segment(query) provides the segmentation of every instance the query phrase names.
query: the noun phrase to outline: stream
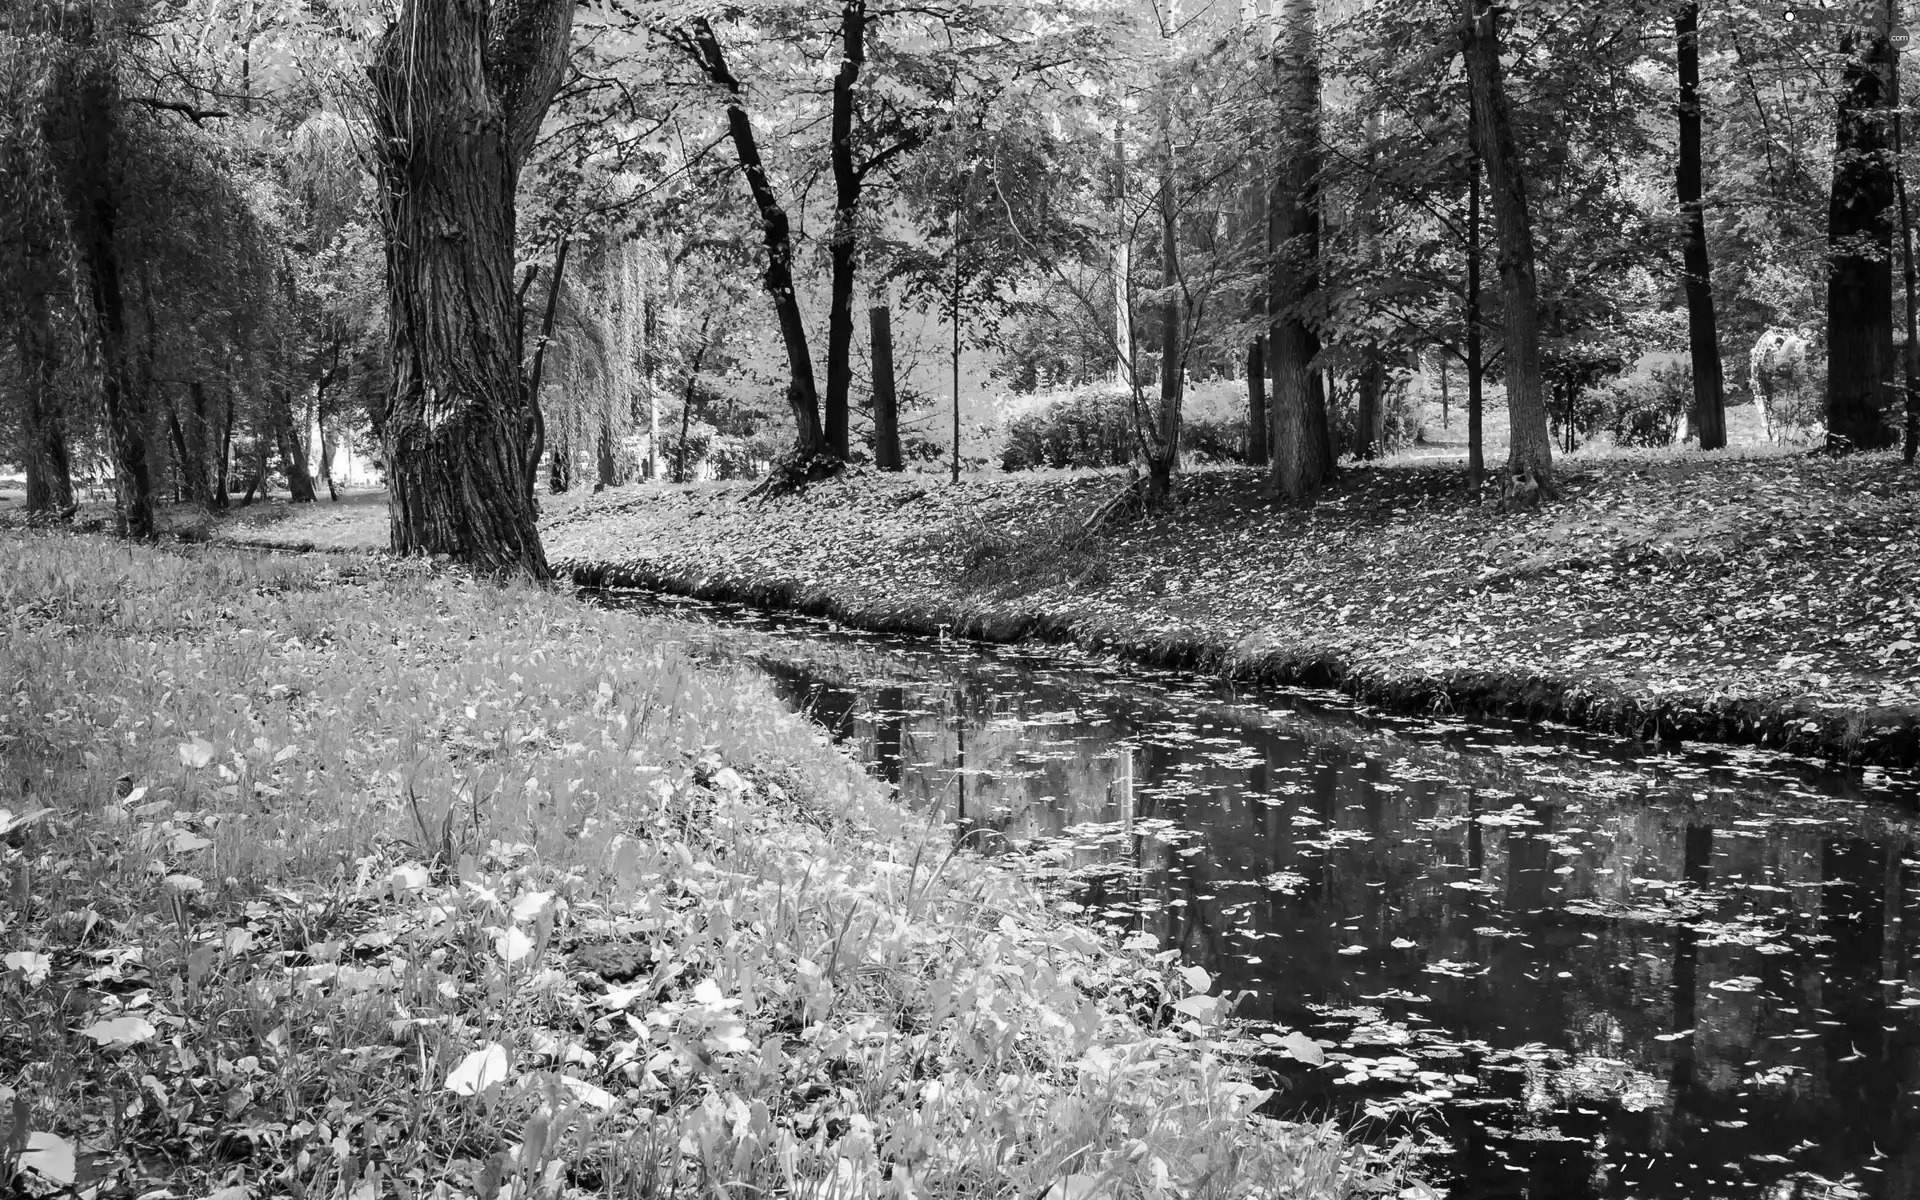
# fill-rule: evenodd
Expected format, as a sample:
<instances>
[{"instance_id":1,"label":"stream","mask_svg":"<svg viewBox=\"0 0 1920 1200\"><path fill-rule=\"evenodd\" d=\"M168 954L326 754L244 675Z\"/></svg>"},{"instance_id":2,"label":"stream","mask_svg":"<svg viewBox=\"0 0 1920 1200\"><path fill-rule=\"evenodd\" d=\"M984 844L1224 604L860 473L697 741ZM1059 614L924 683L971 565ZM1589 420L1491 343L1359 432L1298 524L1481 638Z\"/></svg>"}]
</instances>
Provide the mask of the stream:
<instances>
[{"instance_id":1,"label":"stream","mask_svg":"<svg viewBox=\"0 0 1920 1200\"><path fill-rule=\"evenodd\" d=\"M996 647L864 634L810 619L621 592L602 601L671 617L696 656L750 662L913 808L943 816L982 851L1040 854L1084 919L1157 942L1210 972L1242 1016L1306 1033L1325 1049L1320 1066L1276 1057L1274 1116L1335 1119L1361 1137L1421 1136L1435 1147L1425 1170L1456 1197L1834 1197L1920 1196L1920 962L1920 779L1907 772L1845 770L1749 748L1633 744L1544 725L1380 715L1330 693L1247 687L1041 646Z\"/></svg>"}]
</instances>

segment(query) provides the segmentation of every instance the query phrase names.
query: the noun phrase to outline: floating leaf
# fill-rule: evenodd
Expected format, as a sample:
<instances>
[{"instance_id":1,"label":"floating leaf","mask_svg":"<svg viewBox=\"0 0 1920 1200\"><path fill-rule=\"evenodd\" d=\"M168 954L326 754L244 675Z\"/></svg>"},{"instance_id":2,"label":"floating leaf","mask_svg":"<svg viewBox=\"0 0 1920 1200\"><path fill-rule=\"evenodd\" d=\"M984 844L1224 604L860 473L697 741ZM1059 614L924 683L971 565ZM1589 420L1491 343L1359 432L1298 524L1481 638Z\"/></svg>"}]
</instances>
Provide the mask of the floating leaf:
<instances>
[{"instance_id":1,"label":"floating leaf","mask_svg":"<svg viewBox=\"0 0 1920 1200\"><path fill-rule=\"evenodd\" d=\"M1181 974L1188 987L1195 993L1204 994L1211 989L1213 982L1211 975L1204 969L1197 966L1189 966L1182 969Z\"/></svg>"},{"instance_id":2,"label":"floating leaf","mask_svg":"<svg viewBox=\"0 0 1920 1200\"><path fill-rule=\"evenodd\" d=\"M444 1085L444 1090L461 1095L470 1096L477 1095L507 1079L508 1062L505 1048L498 1043L490 1043L481 1049L469 1053L449 1075Z\"/></svg>"}]
</instances>

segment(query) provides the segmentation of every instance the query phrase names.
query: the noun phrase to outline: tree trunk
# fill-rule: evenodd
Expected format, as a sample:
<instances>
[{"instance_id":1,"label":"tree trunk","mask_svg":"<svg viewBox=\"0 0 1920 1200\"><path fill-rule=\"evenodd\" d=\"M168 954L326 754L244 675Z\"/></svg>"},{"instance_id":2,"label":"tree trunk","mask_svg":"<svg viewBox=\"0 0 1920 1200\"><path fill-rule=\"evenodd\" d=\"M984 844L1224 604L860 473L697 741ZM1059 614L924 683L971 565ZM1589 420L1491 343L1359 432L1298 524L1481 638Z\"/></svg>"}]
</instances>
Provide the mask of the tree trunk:
<instances>
[{"instance_id":1,"label":"tree trunk","mask_svg":"<svg viewBox=\"0 0 1920 1200\"><path fill-rule=\"evenodd\" d=\"M1897 51L1893 60L1893 123L1895 179L1903 246L1903 277L1905 307L1904 386L1904 435L1903 460L1913 464L1920 449L1920 337L1915 333L1920 314L1916 314L1916 270L1911 222L1904 173L1904 121L1900 101Z\"/></svg>"},{"instance_id":2,"label":"tree trunk","mask_svg":"<svg viewBox=\"0 0 1920 1200\"><path fill-rule=\"evenodd\" d=\"M199 499L184 430L171 395L162 390L160 395L165 411L167 428L172 444L174 460L175 500L179 503L192 503Z\"/></svg>"},{"instance_id":3,"label":"tree trunk","mask_svg":"<svg viewBox=\"0 0 1920 1200\"><path fill-rule=\"evenodd\" d=\"M1316 0L1285 0L1275 60L1281 111L1274 192L1270 204L1270 245L1274 253L1269 302L1271 322L1268 365L1272 380L1272 475L1278 490L1292 500L1303 500L1318 490L1333 473L1325 395L1314 362L1320 351L1318 336L1299 315L1298 305L1316 289L1319 248L1318 196L1320 89L1315 46Z\"/></svg>"},{"instance_id":4,"label":"tree trunk","mask_svg":"<svg viewBox=\"0 0 1920 1200\"><path fill-rule=\"evenodd\" d=\"M490 7L479 0L404 0L398 19L381 39L371 71L386 245L392 377L385 425L392 547L397 554L448 554L482 571L551 577L525 481L536 420L521 368L518 299L514 284L515 196L518 174L564 71L573 13L573 0L508 0Z\"/></svg>"},{"instance_id":5,"label":"tree trunk","mask_svg":"<svg viewBox=\"0 0 1920 1200\"><path fill-rule=\"evenodd\" d=\"M1892 343L1892 229L1887 213L1896 200L1885 116L1892 62L1891 46L1884 33L1867 35L1863 49L1856 55L1862 35L1851 28L1843 35L1839 50L1846 60L1842 73L1829 218L1827 449L1842 452L1892 445L1894 433L1885 420L1889 386L1895 367Z\"/></svg>"},{"instance_id":6,"label":"tree trunk","mask_svg":"<svg viewBox=\"0 0 1920 1200\"><path fill-rule=\"evenodd\" d=\"M744 106L744 89L730 71L714 30L704 16L692 21L692 51L710 81L726 89L729 96L727 111L729 134L761 220L768 261L763 281L775 308L790 371L787 399L796 423L795 456L804 461L828 451L821 423L820 404L802 316L792 276L792 247L789 217L778 201L760 156L755 130Z\"/></svg>"},{"instance_id":7,"label":"tree trunk","mask_svg":"<svg viewBox=\"0 0 1920 1200\"><path fill-rule=\"evenodd\" d=\"M552 494L564 493L570 489L573 460L572 448L566 423L561 421L558 431L558 437L552 440L549 468L549 489Z\"/></svg>"},{"instance_id":8,"label":"tree trunk","mask_svg":"<svg viewBox=\"0 0 1920 1200\"><path fill-rule=\"evenodd\" d=\"M1268 461L1268 412L1265 371L1265 338L1257 337L1248 345L1246 367L1249 406L1248 461L1253 466L1264 466Z\"/></svg>"},{"instance_id":9,"label":"tree trunk","mask_svg":"<svg viewBox=\"0 0 1920 1200\"><path fill-rule=\"evenodd\" d=\"M526 489L531 501L535 493L540 458L546 447L546 425L541 396L543 387L545 355L552 338L560 293L564 283L566 263L571 243L571 235L563 235L557 247L539 338L534 353L527 385L527 401L531 411L532 441L526 464Z\"/></svg>"},{"instance_id":10,"label":"tree trunk","mask_svg":"<svg viewBox=\"0 0 1920 1200\"><path fill-rule=\"evenodd\" d=\"M874 461L879 470L902 471L903 465L899 436L897 398L890 314L889 306L877 305L869 308L870 335L873 365Z\"/></svg>"},{"instance_id":11,"label":"tree trunk","mask_svg":"<svg viewBox=\"0 0 1920 1200\"><path fill-rule=\"evenodd\" d=\"M1484 487L1485 479L1483 430L1484 368L1480 311L1482 250L1481 245L1481 164L1477 151L1469 154L1470 179L1469 183L1465 309L1464 314L1468 392L1468 469L1470 493L1477 498ZM1469 134L1470 144L1476 140Z\"/></svg>"},{"instance_id":12,"label":"tree trunk","mask_svg":"<svg viewBox=\"0 0 1920 1200\"><path fill-rule=\"evenodd\" d=\"M828 248L831 266L831 286L828 327L827 378L824 414L824 435L828 451L842 460L849 458L849 398L852 378L853 304L857 240L855 227L862 177L854 162L853 137L855 87L864 62L866 0L844 0L841 6L841 57L833 85L830 125L830 155L836 197Z\"/></svg>"},{"instance_id":13,"label":"tree trunk","mask_svg":"<svg viewBox=\"0 0 1920 1200\"><path fill-rule=\"evenodd\" d=\"M1679 84L1677 190L1685 226L1683 250L1694 398L1694 414L1701 450L1725 448L1724 388L1703 207L1701 112L1699 98L1698 0L1680 0L1677 17L1678 80Z\"/></svg>"},{"instance_id":14,"label":"tree trunk","mask_svg":"<svg viewBox=\"0 0 1920 1200\"><path fill-rule=\"evenodd\" d=\"M1164 165L1157 203L1161 226L1161 287L1164 297L1160 306L1161 352L1159 402L1148 452L1149 477L1146 498L1148 505L1163 503L1172 496L1180 436L1180 417L1184 388L1185 349L1183 336L1174 187L1174 161L1170 135L1163 123Z\"/></svg>"},{"instance_id":15,"label":"tree trunk","mask_svg":"<svg viewBox=\"0 0 1920 1200\"><path fill-rule=\"evenodd\" d=\"M1450 423L1450 399L1449 368L1444 351L1438 361L1438 376L1440 395L1442 404L1443 430L1449 429Z\"/></svg>"},{"instance_id":16,"label":"tree trunk","mask_svg":"<svg viewBox=\"0 0 1920 1200\"><path fill-rule=\"evenodd\" d=\"M231 505L229 486L233 438L237 417L237 408L231 385L226 390L226 406L215 476L214 509L223 511Z\"/></svg>"},{"instance_id":17,"label":"tree trunk","mask_svg":"<svg viewBox=\"0 0 1920 1200\"><path fill-rule=\"evenodd\" d=\"M616 485L616 463L613 444L614 440L610 413L602 412L596 440L596 467L597 471L596 492Z\"/></svg>"},{"instance_id":18,"label":"tree trunk","mask_svg":"<svg viewBox=\"0 0 1920 1200\"><path fill-rule=\"evenodd\" d=\"M1357 459L1372 460L1380 456L1384 436L1383 373L1379 363L1369 361L1363 366L1355 382L1356 402L1353 453Z\"/></svg>"},{"instance_id":19,"label":"tree trunk","mask_svg":"<svg viewBox=\"0 0 1920 1200\"><path fill-rule=\"evenodd\" d=\"M1534 242L1519 155L1501 71L1497 11L1487 0L1463 0L1465 19L1460 38L1473 93L1473 122L1487 179L1499 248L1499 267L1505 304L1506 373L1510 430L1509 475L1530 474L1544 495L1552 495L1552 445L1542 377Z\"/></svg>"},{"instance_id":20,"label":"tree trunk","mask_svg":"<svg viewBox=\"0 0 1920 1200\"><path fill-rule=\"evenodd\" d=\"M316 499L316 494L308 468L307 439L295 419L290 398L282 391L276 388L276 394L271 397L275 434L288 483L290 502L295 503L313 503Z\"/></svg>"},{"instance_id":21,"label":"tree trunk","mask_svg":"<svg viewBox=\"0 0 1920 1200\"><path fill-rule=\"evenodd\" d=\"M86 55L69 88L60 90L67 100L48 115L49 141L59 147L65 205L98 342L99 364L97 376L115 470L117 526L129 538L149 538L155 530L145 399L132 377L120 256L116 233L118 214L112 158L117 90L111 68L96 55Z\"/></svg>"},{"instance_id":22,"label":"tree trunk","mask_svg":"<svg viewBox=\"0 0 1920 1200\"><path fill-rule=\"evenodd\" d=\"M19 455L26 474L25 504L27 513L66 515L74 508L70 463L63 412L54 386L58 366L57 347L48 318L45 295L30 282L22 299L24 311L16 326L16 346L19 356L23 398Z\"/></svg>"}]
</instances>

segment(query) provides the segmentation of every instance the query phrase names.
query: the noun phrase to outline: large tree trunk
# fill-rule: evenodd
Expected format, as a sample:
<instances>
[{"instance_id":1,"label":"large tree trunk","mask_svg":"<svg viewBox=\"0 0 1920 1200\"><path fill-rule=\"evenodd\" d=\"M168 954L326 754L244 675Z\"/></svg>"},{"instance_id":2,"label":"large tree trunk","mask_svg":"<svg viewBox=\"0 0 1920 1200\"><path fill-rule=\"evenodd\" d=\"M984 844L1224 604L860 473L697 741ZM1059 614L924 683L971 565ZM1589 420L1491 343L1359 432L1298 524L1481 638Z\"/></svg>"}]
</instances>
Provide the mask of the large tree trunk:
<instances>
[{"instance_id":1,"label":"large tree trunk","mask_svg":"<svg viewBox=\"0 0 1920 1200\"><path fill-rule=\"evenodd\" d=\"M1473 90L1473 121L1486 174L1500 252L1499 267L1505 304L1506 373L1510 430L1509 475L1531 474L1542 494L1551 495L1551 437L1542 376L1534 244L1521 164L1502 76L1496 9L1486 0L1463 0L1465 19L1461 36L1468 77Z\"/></svg>"},{"instance_id":2,"label":"large tree trunk","mask_svg":"<svg viewBox=\"0 0 1920 1200\"><path fill-rule=\"evenodd\" d=\"M820 418L820 404L804 325L793 280L790 218L778 201L762 161L753 125L745 108L743 87L729 69L713 27L705 17L698 17L691 24L691 50L710 81L726 89L729 134L761 220L768 262L763 281L775 310L791 374L786 396L796 424L795 456L804 461L828 451Z\"/></svg>"},{"instance_id":3,"label":"large tree trunk","mask_svg":"<svg viewBox=\"0 0 1920 1200\"><path fill-rule=\"evenodd\" d=\"M1268 300L1271 319L1268 368L1272 379L1272 474L1279 492L1297 501L1317 492L1333 471L1324 391L1314 361L1321 350L1316 332L1300 317L1297 306L1317 288L1319 241L1317 178L1319 163L1320 88L1315 45L1316 0L1285 0L1274 60L1281 111L1275 181L1269 212L1273 267Z\"/></svg>"},{"instance_id":4,"label":"large tree trunk","mask_svg":"<svg viewBox=\"0 0 1920 1200\"><path fill-rule=\"evenodd\" d=\"M830 125L830 155L836 198L829 243L831 283L828 329L827 382L824 415L824 435L828 451L843 460L849 457L849 399L852 378L853 304L856 267L856 219L863 174L856 167L853 147L854 89L864 62L866 7L864 0L844 0L842 5L840 62L834 79Z\"/></svg>"},{"instance_id":5,"label":"large tree trunk","mask_svg":"<svg viewBox=\"0 0 1920 1200\"><path fill-rule=\"evenodd\" d=\"M1891 46L1884 33L1865 35L1851 29L1842 36L1840 50L1844 58L1829 216L1827 448L1839 452L1890 446L1895 436L1885 417L1895 365L1892 341L1892 230L1887 211L1896 202L1885 115L1892 62Z\"/></svg>"},{"instance_id":6,"label":"large tree trunk","mask_svg":"<svg viewBox=\"0 0 1920 1200\"><path fill-rule=\"evenodd\" d=\"M1900 103L1900 87L1897 53L1894 60L1893 93L1893 123L1895 179L1903 246L1903 266L1905 343L1903 356L1904 404L1904 435L1903 458L1908 463L1914 462L1920 449L1920 330L1920 313L1916 312L1916 269L1911 221L1904 170L1904 121Z\"/></svg>"},{"instance_id":7,"label":"large tree trunk","mask_svg":"<svg viewBox=\"0 0 1920 1200\"><path fill-rule=\"evenodd\" d=\"M19 356L23 399L19 453L26 475L25 509L31 514L68 514L74 507L69 456L63 411L54 385L58 366L57 347L48 318L45 295L30 282L21 300L25 311L16 326L16 345Z\"/></svg>"},{"instance_id":8,"label":"large tree trunk","mask_svg":"<svg viewBox=\"0 0 1920 1200\"><path fill-rule=\"evenodd\" d=\"M1265 337L1256 337L1249 345L1246 359L1249 411L1248 445L1247 450L1248 462L1255 466L1265 466L1269 458L1268 437L1269 422L1266 390Z\"/></svg>"},{"instance_id":9,"label":"large tree trunk","mask_svg":"<svg viewBox=\"0 0 1920 1200\"><path fill-rule=\"evenodd\" d=\"M1694 418L1702 450L1725 448L1724 388L1703 207L1701 110L1699 100L1698 0L1681 0L1677 15L1678 80L1679 84L1677 190L1685 226L1683 250L1694 398Z\"/></svg>"},{"instance_id":10,"label":"large tree trunk","mask_svg":"<svg viewBox=\"0 0 1920 1200\"><path fill-rule=\"evenodd\" d=\"M484 571L550 577L526 480L535 417L521 369L518 300L514 283L515 193L520 168L563 73L572 20L573 0L407 0L378 48L371 74L386 239L392 373L385 424L392 547L397 554L446 553Z\"/></svg>"},{"instance_id":11,"label":"large tree trunk","mask_svg":"<svg viewBox=\"0 0 1920 1200\"><path fill-rule=\"evenodd\" d=\"M97 375L115 469L117 525L121 533L132 538L152 537L155 528L145 399L133 378L116 226L119 217L112 170L117 90L111 68L96 55L84 56L61 103L47 117L49 140L58 147L66 212L77 250L100 357Z\"/></svg>"},{"instance_id":12,"label":"large tree trunk","mask_svg":"<svg viewBox=\"0 0 1920 1200\"><path fill-rule=\"evenodd\" d=\"M898 425L898 408L890 314L890 307L876 304L869 309L870 336L873 366L874 461L879 470L900 471L903 467Z\"/></svg>"}]
</instances>

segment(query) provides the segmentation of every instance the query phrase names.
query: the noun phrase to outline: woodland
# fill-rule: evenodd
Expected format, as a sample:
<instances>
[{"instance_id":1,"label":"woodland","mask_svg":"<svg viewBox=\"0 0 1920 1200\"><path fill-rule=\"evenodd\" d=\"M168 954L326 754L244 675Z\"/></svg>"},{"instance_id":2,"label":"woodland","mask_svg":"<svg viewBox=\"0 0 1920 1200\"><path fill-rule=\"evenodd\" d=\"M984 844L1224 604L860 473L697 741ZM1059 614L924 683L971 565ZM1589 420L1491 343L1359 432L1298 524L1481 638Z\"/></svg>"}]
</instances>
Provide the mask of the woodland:
<instances>
[{"instance_id":1,"label":"woodland","mask_svg":"<svg viewBox=\"0 0 1920 1200\"><path fill-rule=\"evenodd\" d=\"M1606 1196L1882 1196L1920 1178L1906 1101L1920 1075L1920 858L1920 690L1920 359L1901 67L1909 13L1890 0L0 0L0 1078L0 1191L91 1200L614 1196L1431 1197L1443 1194Z\"/></svg>"}]
</instances>

